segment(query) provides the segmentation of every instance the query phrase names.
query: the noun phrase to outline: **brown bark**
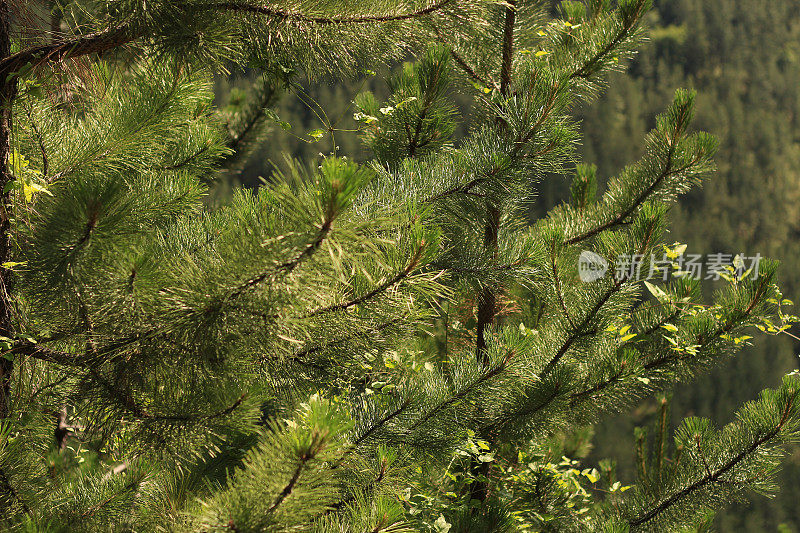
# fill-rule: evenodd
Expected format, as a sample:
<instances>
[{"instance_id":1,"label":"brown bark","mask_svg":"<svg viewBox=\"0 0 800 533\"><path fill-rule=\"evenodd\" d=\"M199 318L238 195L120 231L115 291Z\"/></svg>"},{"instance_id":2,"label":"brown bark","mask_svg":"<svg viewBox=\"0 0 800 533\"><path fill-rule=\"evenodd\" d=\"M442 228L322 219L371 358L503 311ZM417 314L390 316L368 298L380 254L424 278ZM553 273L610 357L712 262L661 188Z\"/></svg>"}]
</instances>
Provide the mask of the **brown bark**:
<instances>
[{"instance_id":1,"label":"brown bark","mask_svg":"<svg viewBox=\"0 0 800 533\"><path fill-rule=\"evenodd\" d=\"M51 10L50 30L51 34L50 37L51 43L55 44L60 41L61 36L62 12L58 0L54 0L52 3Z\"/></svg>"},{"instance_id":2,"label":"brown bark","mask_svg":"<svg viewBox=\"0 0 800 533\"><path fill-rule=\"evenodd\" d=\"M11 258L10 225L12 207L7 185L13 178L9 166L11 151L12 111L13 101L17 93L17 85L16 78L8 79L0 76L0 264L8 262ZM0 336L12 337L12 311L11 294L12 274L10 270L0 267ZM0 418L7 418L11 413L11 381L14 365L11 359L0 358ZM0 62L11 55L11 12L8 0L0 0Z\"/></svg>"},{"instance_id":3,"label":"brown bark","mask_svg":"<svg viewBox=\"0 0 800 533\"><path fill-rule=\"evenodd\" d=\"M486 330L494 319L496 308L496 299L495 288L488 286L483 288L478 296L476 343L476 357L479 362L485 365L488 361L486 335ZM500 86L501 94L506 97L510 90L513 61L514 28L516 20L516 0L510 0L505 9L504 31L502 45L502 59L500 77L501 81ZM488 205L484 241L486 250L496 255L498 246L498 237L501 214L500 209L494 205ZM499 127L505 127L502 118L498 117L497 122Z\"/></svg>"}]
</instances>

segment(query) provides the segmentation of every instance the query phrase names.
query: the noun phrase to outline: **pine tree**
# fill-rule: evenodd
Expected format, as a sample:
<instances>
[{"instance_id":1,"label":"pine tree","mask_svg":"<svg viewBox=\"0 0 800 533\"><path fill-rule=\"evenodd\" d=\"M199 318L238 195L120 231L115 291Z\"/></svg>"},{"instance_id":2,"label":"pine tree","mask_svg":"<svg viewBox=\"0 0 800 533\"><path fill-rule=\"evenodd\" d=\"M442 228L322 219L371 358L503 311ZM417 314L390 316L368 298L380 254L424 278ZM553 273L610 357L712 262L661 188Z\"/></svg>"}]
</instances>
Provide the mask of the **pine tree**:
<instances>
[{"instance_id":1,"label":"pine tree","mask_svg":"<svg viewBox=\"0 0 800 533\"><path fill-rule=\"evenodd\" d=\"M640 438L641 472L635 485L623 485L608 463L595 470L568 457L602 413L630 408L636 401L695 375L737 349L748 326L770 324L780 330L793 320L775 282L776 263L762 260L757 274L730 267L727 287L703 304L698 282L673 271L664 285L645 284L630 270L580 282L577 261L586 252L610 264L667 250L676 263L682 249L663 244L669 206L711 171L715 140L690 129L695 94L680 90L645 141L644 154L598 192L596 170L574 158L579 131L570 110L602 91L604 73L621 68L640 42L648 0L565 2L553 18L547 2L399 2L295 1L264 4L202 0L58 1L54 12L69 35L42 39L25 32L19 5L0 0L0 183L3 193L2 225L0 504L5 529L33 531L673 531L706 523L710 514L751 490L768 492L785 443L796 440L800 423L800 379L793 375L739 410L733 422L718 430L704 418L684 420L670 447L663 425L651 451ZM262 131L277 93L304 74L348 74L411 52L418 57L393 78L388 102L364 93L355 102L364 140L375 159L362 166L337 153L278 172L256 191L238 191L224 208L205 208L206 183L235 164L247 141ZM242 66L260 69L264 79L232 117L213 107L211 73ZM572 199L530 226L525 216L537 182L573 174ZM450 97L458 86L474 91L479 116L464 142L452 142L456 116Z\"/></svg>"}]
</instances>

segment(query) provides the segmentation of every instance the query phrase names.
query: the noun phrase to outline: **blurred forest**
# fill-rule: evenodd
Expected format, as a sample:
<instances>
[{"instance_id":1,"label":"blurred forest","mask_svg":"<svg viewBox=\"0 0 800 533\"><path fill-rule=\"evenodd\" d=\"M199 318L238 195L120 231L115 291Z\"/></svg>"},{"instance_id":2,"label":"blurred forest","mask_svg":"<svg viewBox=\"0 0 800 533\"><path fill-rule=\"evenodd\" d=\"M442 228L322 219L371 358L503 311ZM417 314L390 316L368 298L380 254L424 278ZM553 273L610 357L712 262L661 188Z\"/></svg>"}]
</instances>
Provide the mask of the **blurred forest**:
<instances>
[{"instance_id":1,"label":"blurred forest","mask_svg":"<svg viewBox=\"0 0 800 533\"><path fill-rule=\"evenodd\" d=\"M640 155L645 132L654 126L654 116L665 108L676 88L686 87L698 90L696 127L714 134L719 139L718 172L703 188L689 193L673 215L673 240L688 244L689 253L755 253L782 260L781 283L785 296L800 303L800 21L797 0L659 0L650 14L650 40L625 74L616 74L609 80L610 90L598 101L576 112L583 124L584 141L579 151L584 162L596 163L600 178L607 178ZM223 204L232 186L254 187L284 165L286 156L308 161L333 151L358 159L367 157L356 134L353 99L359 93L370 89L380 101L388 92L385 79L391 72L384 70L345 82L322 81L282 89L280 101L264 116L270 125L235 175L213 187L212 202ZM677 388L670 403L673 422L689 415L708 416L721 422L729 420L737 405L754 398L762 388L779 384L780 376L797 366L797 344L790 335L763 338L696 382ZM782 490L775 499L756 498L720 514L715 523L719 531L800 531L800 448L778 478ZM623 478L635 468L634 426L652 426L660 410L660 398L652 398L635 412L596 426L590 447L577 438L573 450L591 463L608 456L630 457L628 462L620 460L617 470ZM217 92L220 107L239 105L252 77L245 72L218 79ZM569 197L569 180L557 177L542 183L532 217ZM468 85L454 88L454 97L462 114L461 133L469 128L469 110L457 91L479 90ZM707 281L704 288L713 292L713 282Z\"/></svg>"}]
</instances>

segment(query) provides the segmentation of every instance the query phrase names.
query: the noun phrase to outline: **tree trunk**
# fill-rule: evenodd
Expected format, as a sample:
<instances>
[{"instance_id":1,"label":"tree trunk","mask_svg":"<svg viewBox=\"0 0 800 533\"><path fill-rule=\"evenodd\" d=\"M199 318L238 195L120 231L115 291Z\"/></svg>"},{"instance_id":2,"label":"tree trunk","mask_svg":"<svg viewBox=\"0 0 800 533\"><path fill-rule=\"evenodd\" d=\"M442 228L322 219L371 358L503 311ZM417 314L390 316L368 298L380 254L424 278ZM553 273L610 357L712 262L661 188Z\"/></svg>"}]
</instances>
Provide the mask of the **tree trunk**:
<instances>
[{"instance_id":1,"label":"tree trunk","mask_svg":"<svg viewBox=\"0 0 800 533\"><path fill-rule=\"evenodd\" d=\"M17 80L12 75L11 79L0 77L0 264L10 261L10 224L12 213L10 193L7 186L13 179L9 166L11 151L12 107L17 91ZM12 337L12 317L11 294L12 272L0 265L0 336ZM13 370L13 361L0 356L0 418L7 418L11 413L11 381ZM9 0L0 0L0 61L11 54L11 12Z\"/></svg>"},{"instance_id":2,"label":"tree trunk","mask_svg":"<svg viewBox=\"0 0 800 533\"><path fill-rule=\"evenodd\" d=\"M59 1L57 0L52 1L51 14L51 26L50 30L51 32L50 39L53 44L60 42L61 36L61 32L62 14Z\"/></svg>"}]
</instances>

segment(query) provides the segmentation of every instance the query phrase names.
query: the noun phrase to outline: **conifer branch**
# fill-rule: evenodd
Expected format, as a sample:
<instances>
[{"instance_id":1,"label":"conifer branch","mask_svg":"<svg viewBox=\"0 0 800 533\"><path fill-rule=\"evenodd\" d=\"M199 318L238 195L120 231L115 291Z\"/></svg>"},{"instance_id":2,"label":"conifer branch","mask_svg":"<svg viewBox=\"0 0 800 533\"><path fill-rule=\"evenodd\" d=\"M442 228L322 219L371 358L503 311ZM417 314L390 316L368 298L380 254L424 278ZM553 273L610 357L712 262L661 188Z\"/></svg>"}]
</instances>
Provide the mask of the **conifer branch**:
<instances>
[{"instance_id":1,"label":"conifer branch","mask_svg":"<svg viewBox=\"0 0 800 533\"><path fill-rule=\"evenodd\" d=\"M547 375L555 366L567 352L574 342L583 337L595 333L594 331L587 331L585 330L592 320L599 312L608 300L623 287L626 282L629 281L629 276L618 276L612 284L609 290L605 291L578 327L572 330L570 334L554 356L547 364L542 371L541 376ZM638 252L639 256L650 245L650 241L653 236L654 226L652 223L648 228L647 232Z\"/></svg>"},{"instance_id":2,"label":"conifer branch","mask_svg":"<svg viewBox=\"0 0 800 533\"><path fill-rule=\"evenodd\" d=\"M424 96L422 105L414 131L413 137L409 139L408 151L410 157L414 157L418 148L422 148L426 142L420 143L420 138L422 131L424 120L434 102L434 97L437 84L441 75L442 64L437 66L435 77L430 81Z\"/></svg>"},{"instance_id":3,"label":"conifer branch","mask_svg":"<svg viewBox=\"0 0 800 533\"><path fill-rule=\"evenodd\" d=\"M595 385L587 389L574 393L570 395L570 406L574 407L581 401L597 393L602 391L606 388L613 385L618 382L624 377L632 376L635 374L631 373L625 376L622 372L618 372L606 380L599 382Z\"/></svg>"},{"instance_id":4,"label":"conifer branch","mask_svg":"<svg viewBox=\"0 0 800 533\"><path fill-rule=\"evenodd\" d=\"M210 149L211 144L206 144L194 153L188 156L181 161L177 163L171 165L167 165L159 167L159 170L170 171L174 171L179 170L195 161L199 157Z\"/></svg>"},{"instance_id":5,"label":"conifer branch","mask_svg":"<svg viewBox=\"0 0 800 533\"><path fill-rule=\"evenodd\" d=\"M576 244L607 230L623 224L656 190L665 180L672 176L686 171L697 164L705 155L704 151L699 151L689 163L677 169L672 168L675 151L682 129L680 119L677 123L679 129L671 136L667 156L663 170L651 184L635 198L633 202L610 220L580 234L566 240L566 244ZM685 105L681 109L681 117L685 117L688 110Z\"/></svg>"},{"instance_id":6,"label":"conifer branch","mask_svg":"<svg viewBox=\"0 0 800 533\"><path fill-rule=\"evenodd\" d=\"M44 140L40 131L33 118L31 110L28 106L24 106L26 114L28 118L30 126L38 145L42 159L42 176L47 182L49 167L49 159L44 144Z\"/></svg>"},{"instance_id":7,"label":"conifer branch","mask_svg":"<svg viewBox=\"0 0 800 533\"><path fill-rule=\"evenodd\" d=\"M36 66L51 62L57 62L94 53L102 53L125 45L140 37L133 33L127 25L119 25L109 29L67 40L61 43L36 46L16 53L0 60L0 79L4 79L30 65Z\"/></svg>"},{"instance_id":8,"label":"conifer branch","mask_svg":"<svg viewBox=\"0 0 800 533\"><path fill-rule=\"evenodd\" d=\"M89 507L82 513L67 523L71 524L78 520L84 519L92 515L117 499L137 488L141 483L145 476L142 474L124 486L120 492L113 494L105 499Z\"/></svg>"},{"instance_id":9,"label":"conifer branch","mask_svg":"<svg viewBox=\"0 0 800 533\"><path fill-rule=\"evenodd\" d=\"M410 20L432 14L440 11L455 0L440 0L440 1L418 10L406 13L378 15L366 15L350 17L312 15L282 10L267 6L262 6L236 2L222 2L210 4L202 7L205 9L220 10L249 13L267 16L273 18L282 19L292 22L303 22L324 25L360 24L367 23L381 23Z\"/></svg>"},{"instance_id":10,"label":"conifer branch","mask_svg":"<svg viewBox=\"0 0 800 533\"><path fill-rule=\"evenodd\" d=\"M699 335L695 341L702 346L708 346L713 341L728 333L747 319L751 314L753 310L760 300L769 282L765 282L760 284L754 296L738 318L732 318L707 337ZM645 370L652 370L660 367L664 365L680 359L680 356L676 354L671 354L649 362L644 365Z\"/></svg>"},{"instance_id":11,"label":"conifer branch","mask_svg":"<svg viewBox=\"0 0 800 533\"><path fill-rule=\"evenodd\" d=\"M452 58L461 69L471 78L475 81L487 87L499 90L497 82L490 78L484 77L477 73L475 69L468 64L465 59L458 54L455 50L451 49L450 54Z\"/></svg>"},{"instance_id":12,"label":"conifer branch","mask_svg":"<svg viewBox=\"0 0 800 533\"><path fill-rule=\"evenodd\" d=\"M662 319L657 321L651 326L647 329L640 333L644 336L648 336L654 333L659 330L662 326L675 320L679 318L684 310L676 306L675 310L673 312Z\"/></svg>"},{"instance_id":13,"label":"conifer branch","mask_svg":"<svg viewBox=\"0 0 800 533\"><path fill-rule=\"evenodd\" d=\"M413 403L410 398L405 398L398 407L390 412L370 426L370 428L355 439L349 448L350 450L354 450L370 437L374 433L407 410Z\"/></svg>"},{"instance_id":14,"label":"conifer branch","mask_svg":"<svg viewBox=\"0 0 800 533\"><path fill-rule=\"evenodd\" d=\"M0 468L0 489L4 492L10 494L14 500L18 503L26 515L31 516L31 510L13 486L2 468Z\"/></svg>"},{"instance_id":15,"label":"conifer branch","mask_svg":"<svg viewBox=\"0 0 800 533\"><path fill-rule=\"evenodd\" d=\"M501 174L511 168L515 159L525 157L521 153L523 149L533 138L547 119L549 118L555 106L559 85L557 84L552 87L547 103L543 108L537 120L524 135L520 133L514 141L510 156L511 161L501 165L495 165L491 169L466 183L452 187L425 199L422 203L432 203L455 194L469 194L476 187L486 182L496 178ZM543 152L549 151L553 147L549 146L533 155L539 155Z\"/></svg>"},{"instance_id":16,"label":"conifer branch","mask_svg":"<svg viewBox=\"0 0 800 533\"><path fill-rule=\"evenodd\" d=\"M310 312L303 317L310 318L336 311L345 310L349 308L363 303L386 291L406 278L416 269L422 256L425 245L424 240L417 249L407 266L400 271L392 278L379 285L370 291L348 301L319 308Z\"/></svg>"},{"instance_id":17,"label":"conifer branch","mask_svg":"<svg viewBox=\"0 0 800 533\"><path fill-rule=\"evenodd\" d=\"M443 36L438 26L434 25L433 28L438 40L449 47L451 57L462 70L473 80L487 87L491 87L495 89L499 90L499 85L489 77L484 77L477 73L475 69L468 64L464 58L455 51L450 40Z\"/></svg>"},{"instance_id":18,"label":"conifer branch","mask_svg":"<svg viewBox=\"0 0 800 533\"><path fill-rule=\"evenodd\" d=\"M29 65L39 65L51 62L57 62L95 53L101 53L118 48L144 37L135 31L126 23L111 28L71 39L60 43L35 46L0 59L0 79L5 79L11 74L19 71ZM323 25L336 25L380 23L411 20L439 12L455 0L442 0L419 10L406 13L378 15L366 15L350 17L318 16L290 12L270 7L236 2L222 2L197 6L200 10L213 10L223 12L237 12L255 14L295 22L302 22Z\"/></svg>"},{"instance_id":19,"label":"conifer branch","mask_svg":"<svg viewBox=\"0 0 800 533\"><path fill-rule=\"evenodd\" d=\"M446 408L462 399L477 388L486 383L507 369L508 364L514 355L514 351L509 351L501 362L478 377L470 383L448 398L432 408L422 417L409 427L409 431L416 429L431 419Z\"/></svg>"},{"instance_id":20,"label":"conifer branch","mask_svg":"<svg viewBox=\"0 0 800 533\"><path fill-rule=\"evenodd\" d=\"M557 269L556 244L553 240L551 251L552 262L551 260L553 277L555 284L554 289L562 311L568 323L573 330L577 329L569 313L563 297L561 286L561 281Z\"/></svg>"},{"instance_id":21,"label":"conifer branch","mask_svg":"<svg viewBox=\"0 0 800 533\"><path fill-rule=\"evenodd\" d=\"M587 78L593 74L593 68L600 62L620 44L629 37L636 24L641 18L647 0L639 0L633 16L623 22L623 26L619 33L599 52L577 70L570 74L570 78Z\"/></svg>"},{"instance_id":22,"label":"conifer branch","mask_svg":"<svg viewBox=\"0 0 800 533\"><path fill-rule=\"evenodd\" d=\"M15 345L9 350L3 353L3 355L9 355L13 356L20 355L31 357L35 359L56 364L78 368L83 367L89 358L80 354L70 353L48 348L37 343L33 343L25 341Z\"/></svg>"},{"instance_id":23,"label":"conifer branch","mask_svg":"<svg viewBox=\"0 0 800 533\"><path fill-rule=\"evenodd\" d=\"M635 370L627 373L621 371L587 389L572 394L570 403L573 407L585 399L613 385L638 374ZM761 293L757 292L744 311L743 316L737 320L730 320L711 335L706 338L699 336L696 340L701 348L708 347L711 343L730 331L748 317L761 297ZM646 371L651 372L658 370L682 358L677 354L669 351L668 355L660 357L644 364L642 368ZM681 310L677 309L670 317L665 320L661 321L648 330L641 335L649 335L656 331L661 325L672 320L681 314Z\"/></svg>"},{"instance_id":24,"label":"conifer branch","mask_svg":"<svg viewBox=\"0 0 800 533\"><path fill-rule=\"evenodd\" d=\"M493 436L497 436L501 429L509 424L525 419L548 407L551 403L557 399L562 390L562 383L556 382L551 394L546 398L536 405L523 407L513 411L504 413L494 422L489 425L481 431L481 435Z\"/></svg>"},{"instance_id":25,"label":"conifer branch","mask_svg":"<svg viewBox=\"0 0 800 533\"><path fill-rule=\"evenodd\" d=\"M330 208L315 237L297 256L248 280L238 286L227 296L226 300L231 300L236 298L246 291L252 289L272 276L277 273L289 274L295 269L305 260L312 256L320 247L329 233L336 215L334 210Z\"/></svg>"},{"instance_id":26,"label":"conifer branch","mask_svg":"<svg viewBox=\"0 0 800 533\"><path fill-rule=\"evenodd\" d=\"M342 466L348 456L352 453L373 434L384 427L387 424L408 410L414 403L412 399L407 397L394 409L387 413L382 417L374 422L363 432L355 439L351 442L338 461L331 466L331 469L336 469Z\"/></svg>"},{"instance_id":27,"label":"conifer branch","mask_svg":"<svg viewBox=\"0 0 800 533\"><path fill-rule=\"evenodd\" d=\"M278 495L273 503L267 510L268 513L273 513L292 493L303 471L309 462L315 458L318 452L325 445L325 438L316 431L312 436L311 442L298 457L298 463L290 479Z\"/></svg>"},{"instance_id":28,"label":"conifer branch","mask_svg":"<svg viewBox=\"0 0 800 533\"><path fill-rule=\"evenodd\" d=\"M266 110L277 102L280 93L275 85L265 80L264 84L254 91L251 101L247 103L245 110L235 115L232 120L228 122L228 129L230 136L227 143L231 153L224 158L222 162L223 167L230 168L242 155L242 149L251 137L260 130L260 124L266 115ZM231 125L233 121L235 128Z\"/></svg>"},{"instance_id":29,"label":"conifer branch","mask_svg":"<svg viewBox=\"0 0 800 533\"><path fill-rule=\"evenodd\" d=\"M292 359L301 358L337 346L358 338L366 338L371 336L404 321L408 316L396 318L364 331L359 332L348 336L331 341L322 345L314 346L297 351L292 355Z\"/></svg>"},{"instance_id":30,"label":"conifer branch","mask_svg":"<svg viewBox=\"0 0 800 533\"><path fill-rule=\"evenodd\" d=\"M721 477L747 458L765 444L776 437L787 422L798 393L794 392L787 400L780 419L775 427L760 437L713 472L709 470L705 475L689 485L669 496L656 506L639 516L628 521L629 525L633 528L637 528L648 522L686 497L707 485L719 482Z\"/></svg>"},{"instance_id":31,"label":"conifer branch","mask_svg":"<svg viewBox=\"0 0 800 533\"><path fill-rule=\"evenodd\" d=\"M145 421L190 422L204 420L211 420L229 415L241 406L247 396L244 392L230 405L222 409L212 413L199 415L153 415L142 412L138 415Z\"/></svg>"},{"instance_id":32,"label":"conifer branch","mask_svg":"<svg viewBox=\"0 0 800 533\"><path fill-rule=\"evenodd\" d=\"M319 515L311 521L316 521L322 518L330 515L334 513L338 513L348 505L356 501L356 493L352 492L351 494L333 504ZM384 480L387 470L388 465L386 459L382 459L379 471L375 478L370 480L368 484L360 489L362 493L369 491L374 491L377 486Z\"/></svg>"}]
</instances>

